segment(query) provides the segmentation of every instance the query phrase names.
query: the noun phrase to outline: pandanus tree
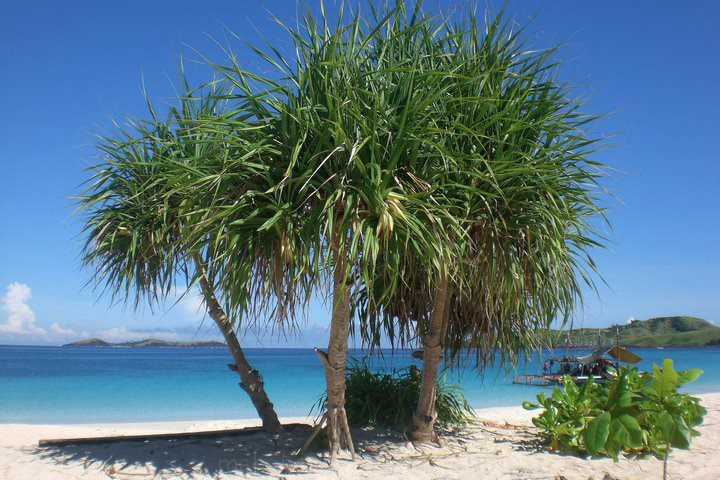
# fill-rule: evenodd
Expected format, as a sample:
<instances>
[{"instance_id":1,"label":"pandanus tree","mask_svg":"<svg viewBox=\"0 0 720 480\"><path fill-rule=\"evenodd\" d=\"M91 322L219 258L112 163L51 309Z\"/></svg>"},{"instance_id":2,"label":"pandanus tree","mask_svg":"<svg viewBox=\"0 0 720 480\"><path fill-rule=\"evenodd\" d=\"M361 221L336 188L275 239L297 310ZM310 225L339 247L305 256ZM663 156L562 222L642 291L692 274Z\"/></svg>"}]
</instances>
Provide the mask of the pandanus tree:
<instances>
[{"instance_id":1,"label":"pandanus tree","mask_svg":"<svg viewBox=\"0 0 720 480\"><path fill-rule=\"evenodd\" d=\"M462 227L462 234L456 237L456 249L444 273L432 281L422 270L424 265L407 252L401 285L382 301L372 300L380 309L363 307L364 332L371 343L377 343L383 330L395 341L407 340L415 331L423 348L423 374L418 404L413 420L412 437L418 440L434 439L434 399L438 366L444 349L450 362L471 361L479 368L490 361L514 362L520 353L539 345L537 331L547 328L554 319L566 320L579 300L583 281L592 285L593 263L588 253L600 243L593 226L593 217L602 217L597 180L604 168L590 158L597 140L586 131L594 117L579 114L581 102L572 98L569 86L555 80L554 49L536 51L527 49L500 16L489 20L482 34L472 18L458 25L441 25L436 29L439 39L433 65L422 66L436 71L448 98L436 104L437 132L432 138L433 153L445 158L452 167L436 171L442 187L435 195L443 198ZM376 296L379 288L363 290L365 295ZM395 280L379 278L375 285Z\"/></svg>"},{"instance_id":2,"label":"pandanus tree","mask_svg":"<svg viewBox=\"0 0 720 480\"><path fill-rule=\"evenodd\" d=\"M422 21L408 18L408 12L402 6L376 15L367 24L358 14L346 25L339 24L332 30L323 25L319 40L312 25L301 48L300 87L290 98L291 112L309 112L300 124L307 133L302 145L302 160L317 166L309 184L316 196L315 205L322 220L316 224L318 238L322 243L314 248L324 248L328 253L326 267L332 270L332 313L330 339L325 365L327 384L327 430L331 445L343 446L343 432L352 449L344 406L346 349L354 304L349 301L357 289L371 284L379 271L398 276L403 254L410 251L416 258L433 259L436 270L442 270L448 250L448 232L439 227L451 223L443 206L433 199L433 185L417 174L413 164L424 161L418 149L424 138L432 135L432 104L440 98L440 91L430 95L418 86L427 81L425 72L415 68L427 49L418 47L431 35ZM390 295L395 285L388 283L382 295ZM425 271L432 276L436 271L429 266Z\"/></svg>"},{"instance_id":3,"label":"pandanus tree","mask_svg":"<svg viewBox=\"0 0 720 480\"><path fill-rule=\"evenodd\" d=\"M275 48L252 50L274 70L265 76L245 70L228 49L229 62L211 64L224 86L208 94L207 102L223 102L224 110L189 116L193 121L151 122L150 132L131 148L108 143L111 161L96 180L83 206L97 213L89 224L88 263L107 262L98 274L119 292L133 288L148 298L167 294L176 271L183 271L207 293L217 290L225 305L212 316L238 322L260 317L281 328L294 328L295 318L316 290L326 296L331 307L330 336L327 352L317 350L325 371L327 391L325 422L332 455L343 446L353 450L344 407L346 354L352 321L359 318L361 334L375 344L384 333L398 343L416 331L424 348L422 389L413 427L415 439L432 438L434 415L433 394L442 347L448 347L453 360L464 348L472 348L478 365L491 358L494 347L507 359L534 344L533 330L569 313L580 289L576 276L593 241L587 218L599 211L591 192L595 179L594 165L587 158L593 143L581 129L588 120L577 113L577 103L567 98L568 89L552 80L551 51L525 52L497 19L481 34L473 22L457 26L422 15L419 1L408 11L403 2L376 10L369 4L370 16L339 14L336 22L306 14L295 28L286 28L296 54L290 62Z\"/></svg>"},{"instance_id":4,"label":"pandanus tree","mask_svg":"<svg viewBox=\"0 0 720 480\"><path fill-rule=\"evenodd\" d=\"M254 50L278 71L275 76L259 76L242 69L231 52L228 65L212 64L234 91L227 98L232 114L217 121L219 127L231 125L229 141L257 147L250 156L265 169L265 177L250 185L232 177L234 171L246 169L247 157L229 156L209 171L198 169L193 207L194 243L207 236L204 246L213 256L219 284L238 313L261 306L269 319L280 324L306 302L313 288L327 295L331 307L330 336L327 352L317 350L325 371L327 390L326 412L323 416L332 454L344 446L353 451L344 405L345 369L349 333L359 290L372 283L381 271L389 277L397 276L405 254L428 260L425 272L431 277L441 270L449 253L448 229L452 221L444 205L433 198L434 185L416 174L416 165L425 162L418 146L433 134L433 104L441 100L442 92L434 91L434 96L417 86L427 81L426 72L416 69L426 49L417 49L432 33L418 15L410 16L402 5L372 15L369 21L355 13L346 23L342 12L336 25L306 15L299 30L287 29L297 54L291 66L275 51L270 55ZM388 282L377 299L390 295L396 283Z\"/></svg>"},{"instance_id":5,"label":"pandanus tree","mask_svg":"<svg viewBox=\"0 0 720 480\"><path fill-rule=\"evenodd\" d=\"M355 15L350 22L333 25L306 16L302 31L288 30L298 55L292 67L279 56L260 55L279 70L279 79L263 78L243 70L236 62L214 66L237 91L231 99L240 140L252 134L267 147L262 164L271 166L265 190L212 199L207 219L194 224L220 231L217 258L261 258L267 252L278 252L260 263L274 266L270 283L264 274L257 279L276 286L262 291L245 282L251 269L222 268L223 288L276 294L275 306L284 306L299 284L307 299L307 288L318 286L329 296L332 308L329 348L321 353L328 387L325 418L332 451L344 445L352 448L343 407L345 358L354 298L364 307L363 335L378 339L378 328L414 320L424 349L423 381L414 424L415 439L432 439L434 415L432 398L442 344L449 338L453 353L473 346L478 366L492 357L495 348L508 360L534 345L534 330L570 313L580 289L576 278L594 241L588 219L599 212L593 196L597 166L586 158L593 143L581 129L590 120L577 114L577 105L566 98L567 88L552 81L551 50L526 53L497 18L481 34L473 22L456 28L421 16L418 3L411 13L403 5L381 12L373 11L369 21ZM237 257L228 246L237 239L265 238L257 244L239 243ZM250 298L240 291L229 298ZM249 308L246 299L237 308ZM272 313L293 311L284 307Z\"/></svg>"},{"instance_id":6,"label":"pandanus tree","mask_svg":"<svg viewBox=\"0 0 720 480\"><path fill-rule=\"evenodd\" d=\"M205 94L196 99L184 81L186 92L180 99L180 106L170 108L166 119L160 121L149 101L150 119L136 122L124 129L117 125L116 135L100 137L96 145L101 153L100 161L91 168L91 177L84 192L79 196L79 209L84 214L85 226L84 263L94 271L94 280L117 297L133 299L136 308L145 300L152 306L169 298L182 285L197 284L209 315L213 319L223 336L233 359L231 367L240 377L240 385L254 405L266 430L275 433L283 429L265 390L261 376L250 364L244 354L230 317L221 303L214 278L214 258L202 242L187 241L192 216L187 214L188 193L193 190L186 172L234 153L225 140L226 133L218 129L202 128L203 119L221 116L222 100L217 89L213 87Z\"/></svg>"}]
</instances>

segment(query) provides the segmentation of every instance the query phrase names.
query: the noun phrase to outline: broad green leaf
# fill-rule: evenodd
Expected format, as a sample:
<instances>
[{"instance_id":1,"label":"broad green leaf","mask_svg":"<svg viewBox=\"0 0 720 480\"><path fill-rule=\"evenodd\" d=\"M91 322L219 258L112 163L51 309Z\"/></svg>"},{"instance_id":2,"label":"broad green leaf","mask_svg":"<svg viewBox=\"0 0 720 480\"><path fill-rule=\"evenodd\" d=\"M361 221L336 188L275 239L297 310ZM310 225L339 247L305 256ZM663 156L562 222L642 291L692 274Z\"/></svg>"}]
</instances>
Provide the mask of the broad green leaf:
<instances>
[{"instance_id":1,"label":"broad green leaf","mask_svg":"<svg viewBox=\"0 0 720 480\"><path fill-rule=\"evenodd\" d=\"M623 414L618 417L613 419L610 426L610 437L614 439L620 446L626 447L637 448L641 446L642 440L642 430L636 419L629 415Z\"/></svg>"},{"instance_id":2,"label":"broad green leaf","mask_svg":"<svg viewBox=\"0 0 720 480\"><path fill-rule=\"evenodd\" d=\"M672 359L667 359L667 358L662 361L663 366L661 370L655 365L653 365L654 375L654 387L657 393L662 397L663 397L675 391L679 385L678 376L673 367L673 363Z\"/></svg>"},{"instance_id":3,"label":"broad green leaf","mask_svg":"<svg viewBox=\"0 0 720 480\"><path fill-rule=\"evenodd\" d=\"M585 437L585 442L587 450L590 454L597 454L604 446L607 440L609 433L609 429L611 420L611 416L609 412L605 412L589 422Z\"/></svg>"},{"instance_id":4,"label":"broad green leaf","mask_svg":"<svg viewBox=\"0 0 720 480\"><path fill-rule=\"evenodd\" d=\"M666 412L662 412L659 417L659 422L664 441L668 442L674 447L685 449L689 448L690 440L690 431L683 419L680 417Z\"/></svg>"},{"instance_id":5,"label":"broad green leaf","mask_svg":"<svg viewBox=\"0 0 720 480\"><path fill-rule=\"evenodd\" d=\"M617 396L616 402L617 406L621 408L627 407L633 405L638 396L636 393L629 391L624 391Z\"/></svg>"},{"instance_id":6,"label":"broad green leaf","mask_svg":"<svg viewBox=\"0 0 720 480\"><path fill-rule=\"evenodd\" d=\"M693 369L695 368L677 372L678 377L679 385L683 385L692 382L698 378L704 371L700 369Z\"/></svg>"}]
</instances>

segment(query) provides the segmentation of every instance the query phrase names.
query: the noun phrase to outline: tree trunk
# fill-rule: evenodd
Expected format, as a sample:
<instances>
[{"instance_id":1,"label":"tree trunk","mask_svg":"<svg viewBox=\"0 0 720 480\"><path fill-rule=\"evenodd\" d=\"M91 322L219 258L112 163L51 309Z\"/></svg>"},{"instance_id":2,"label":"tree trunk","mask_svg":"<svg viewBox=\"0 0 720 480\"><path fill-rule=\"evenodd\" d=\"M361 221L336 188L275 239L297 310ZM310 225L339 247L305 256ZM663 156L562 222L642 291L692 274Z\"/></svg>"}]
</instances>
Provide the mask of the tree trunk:
<instances>
[{"instance_id":1,"label":"tree trunk","mask_svg":"<svg viewBox=\"0 0 720 480\"><path fill-rule=\"evenodd\" d=\"M445 319L446 300L448 293L448 280L445 273L440 279L437 287L429 324L420 334L423 347L423 369L418 404L413 416L411 431L412 440L427 442L437 440L434 428L437 416L435 405L437 374L442 352L443 334Z\"/></svg>"},{"instance_id":2,"label":"tree trunk","mask_svg":"<svg viewBox=\"0 0 720 480\"><path fill-rule=\"evenodd\" d=\"M344 249L339 244L338 234L334 235L331 246L334 257L332 311L329 342L327 354L320 356L324 366L327 389L326 417L327 425L326 429L332 461L339 450L344 448L349 449L354 460L355 456L354 448L350 434L345 408L345 370L348 344L350 321L350 286L346 276L346 265L347 259Z\"/></svg>"},{"instance_id":3,"label":"tree trunk","mask_svg":"<svg viewBox=\"0 0 720 480\"><path fill-rule=\"evenodd\" d=\"M282 431L282 426L273 407L264 389L264 384L258 371L252 368L246 358L226 313L215 296L214 290L204 273L204 267L200 259L196 255L195 265L198 272L200 288L210 316L215 322L221 331L232 356L234 364L229 365L230 369L236 372L240 378L240 386L250 398L262 422L263 428L270 433L278 433Z\"/></svg>"}]
</instances>

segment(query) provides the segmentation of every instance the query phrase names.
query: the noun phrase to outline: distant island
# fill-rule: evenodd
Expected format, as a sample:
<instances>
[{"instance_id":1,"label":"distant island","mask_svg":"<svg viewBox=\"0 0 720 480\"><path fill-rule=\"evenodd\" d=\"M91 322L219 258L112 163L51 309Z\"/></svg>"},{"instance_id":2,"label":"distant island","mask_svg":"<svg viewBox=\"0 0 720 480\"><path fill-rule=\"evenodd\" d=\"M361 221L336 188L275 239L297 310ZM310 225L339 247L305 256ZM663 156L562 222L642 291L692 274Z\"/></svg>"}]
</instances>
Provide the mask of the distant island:
<instances>
[{"instance_id":1,"label":"distant island","mask_svg":"<svg viewBox=\"0 0 720 480\"><path fill-rule=\"evenodd\" d=\"M224 343L216 341L201 341L181 342L167 341L153 338L137 341L133 341L117 343L110 343L97 338L93 338L69 343L62 346L105 347L122 347L126 348L145 347L172 347L195 348L202 347L225 348L226 346Z\"/></svg>"},{"instance_id":2,"label":"distant island","mask_svg":"<svg viewBox=\"0 0 720 480\"><path fill-rule=\"evenodd\" d=\"M606 345L614 345L618 333L620 345L628 347L694 347L720 345L720 329L708 321L699 318L683 316L653 318L646 320L633 320L629 323L624 325L614 325L604 328L584 328L574 329L571 333L567 331L551 330L550 339L545 343L551 347L562 347L568 344L575 347L593 347L599 344Z\"/></svg>"}]
</instances>

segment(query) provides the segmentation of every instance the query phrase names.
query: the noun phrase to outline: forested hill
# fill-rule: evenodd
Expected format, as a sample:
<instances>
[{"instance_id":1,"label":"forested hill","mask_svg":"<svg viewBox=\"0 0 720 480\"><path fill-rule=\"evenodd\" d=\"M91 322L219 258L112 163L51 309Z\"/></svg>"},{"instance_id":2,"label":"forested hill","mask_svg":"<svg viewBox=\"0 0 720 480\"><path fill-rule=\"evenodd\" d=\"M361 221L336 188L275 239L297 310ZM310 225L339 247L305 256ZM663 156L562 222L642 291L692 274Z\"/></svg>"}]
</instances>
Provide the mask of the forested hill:
<instances>
[{"instance_id":1,"label":"forested hill","mask_svg":"<svg viewBox=\"0 0 720 480\"><path fill-rule=\"evenodd\" d=\"M633 320L630 324L620 325L612 325L606 328L582 328L573 330L570 337L570 345L575 346L593 347L599 344L606 345L615 345L616 329L619 336L619 341L622 346L634 347L667 347L720 345L720 329L709 322L699 318L683 316L672 317L661 317L644 320ZM565 346L568 342L568 332L554 330L551 334L551 340L547 342L550 346Z\"/></svg>"}]
</instances>

